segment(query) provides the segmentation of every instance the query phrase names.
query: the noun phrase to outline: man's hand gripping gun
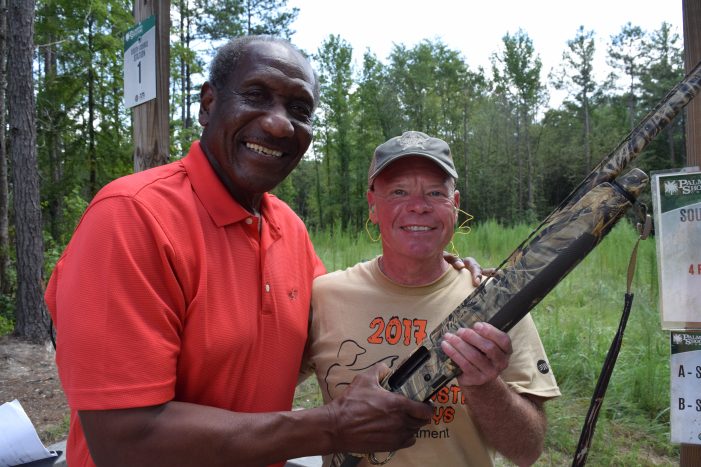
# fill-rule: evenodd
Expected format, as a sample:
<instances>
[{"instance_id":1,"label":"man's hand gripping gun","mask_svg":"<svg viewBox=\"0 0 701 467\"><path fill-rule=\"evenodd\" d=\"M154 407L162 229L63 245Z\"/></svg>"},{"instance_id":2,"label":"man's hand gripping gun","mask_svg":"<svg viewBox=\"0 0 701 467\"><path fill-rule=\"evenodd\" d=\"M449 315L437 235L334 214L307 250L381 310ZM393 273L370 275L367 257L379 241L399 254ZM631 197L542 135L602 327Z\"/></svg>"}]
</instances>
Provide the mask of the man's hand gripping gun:
<instances>
[{"instance_id":1,"label":"man's hand gripping gun","mask_svg":"<svg viewBox=\"0 0 701 467\"><path fill-rule=\"evenodd\" d=\"M598 244L634 203L648 182L647 174L636 168L623 175L619 175L695 96L701 87L701 63L699 63L628 135L522 243L497 269L495 275L476 289L429 335L425 341L382 382L382 387L417 401L427 401L446 384L461 373L460 369L441 349L441 342L445 333L453 333L461 327L471 327L477 322L488 322L506 333L550 292ZM331 465L346 467L355 466L362 459L356 454L335 454ZM370 463L383 464L373 454L369 454Z\"/></svg>"}]
</instances>

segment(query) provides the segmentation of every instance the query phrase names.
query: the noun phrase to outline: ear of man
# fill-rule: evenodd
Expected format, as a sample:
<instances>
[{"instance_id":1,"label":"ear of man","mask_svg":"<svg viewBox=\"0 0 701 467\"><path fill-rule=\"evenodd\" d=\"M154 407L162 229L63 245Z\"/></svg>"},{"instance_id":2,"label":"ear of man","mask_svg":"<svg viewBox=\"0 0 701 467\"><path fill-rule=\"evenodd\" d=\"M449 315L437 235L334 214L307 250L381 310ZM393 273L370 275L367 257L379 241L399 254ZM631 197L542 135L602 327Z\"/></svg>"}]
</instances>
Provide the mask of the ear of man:
<instances>
[{"instance_id":1,"label":"ear of man","mask_svg":"<svg viewBox=\"0 0 701 467\"><path fill-rule=\"evenodd\" d=\"M205 82L201 87L200 96L200 104L198 116L198 120L200 124L205 128L208 124L211 111L210 107L215 98L215 91L213 86L209 82Z\"/></svg>"}]
</instances>

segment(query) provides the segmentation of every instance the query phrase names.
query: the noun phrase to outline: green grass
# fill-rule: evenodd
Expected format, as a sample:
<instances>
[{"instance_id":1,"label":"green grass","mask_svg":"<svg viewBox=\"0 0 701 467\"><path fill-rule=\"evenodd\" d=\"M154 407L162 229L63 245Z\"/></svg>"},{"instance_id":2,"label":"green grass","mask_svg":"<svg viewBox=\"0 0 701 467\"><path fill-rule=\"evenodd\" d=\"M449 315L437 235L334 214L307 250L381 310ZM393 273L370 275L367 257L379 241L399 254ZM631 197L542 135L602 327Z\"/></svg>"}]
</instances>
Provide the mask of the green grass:
<instances>
[{"instance_id":1,"label":"green grass","mask_svg":"<svg viewBox=\"0 0 701 467\"><path fill-rule=\"evenodd\" d=\"M595 385L607 352L618 327L625 293L628 261L638 233L626 222L621 222L532 312L563 396L546 404L549 422L546 451L536 465L543 466L570 464ZM669 333L662 330L658 311L657 275L654 238L640 242L637 267L632 287L635 297L621 349L598 420L588 459L589 465L678 465L679 447L669 442ZM492 221L473 227L469 234L456 236L454 244L461 256L473 256L485 267L496 266L530 233L530 226L504 228ZM365 232L351 235L338 232L325 232L311 235L315 248L329 271L344 268L380 253L380 243L372 243ZM307 379L296 400L296 406L310 407L321 401L315 383Z\"/></svg>"},{"instance_id":2,"label":"green grass","mask_svg":"<svg viewBox=\"0 0 701 467\"><path fill-rule=\"evenodd\" d=\"M5 295L0 292L0 336L10 334L14 329L14 306L13 297Z\"/></svg>"},{"instance_id":3,"label":"green grass","mask_svg":"<svg viewBox=\"0 0 701 467\"><path fill-rule=\"evenodd\" d=\"M379 241L375 242L371 241L368 235L364 230L354 234L343 231L339 229L334 229L314 232L310 232L315 249L317 253L322 260L328 271L332 271L349 267L361 261L365 261L373 258L377 255L381 253L381 246ZM373 231L372 234L376 238L377 232Z\"/></svg>"}]
</instances>

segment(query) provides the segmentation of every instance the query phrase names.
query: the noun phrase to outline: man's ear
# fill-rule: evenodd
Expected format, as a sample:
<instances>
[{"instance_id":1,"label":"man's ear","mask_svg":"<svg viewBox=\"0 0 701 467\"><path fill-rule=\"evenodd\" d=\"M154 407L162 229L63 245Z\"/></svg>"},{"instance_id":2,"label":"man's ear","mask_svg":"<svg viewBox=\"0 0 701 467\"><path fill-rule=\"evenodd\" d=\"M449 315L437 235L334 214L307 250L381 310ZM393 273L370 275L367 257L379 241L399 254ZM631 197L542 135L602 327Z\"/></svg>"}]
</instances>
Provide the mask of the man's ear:
<instances>
[{"instance_id":1,"label":"man's ear","mask_svg":"<svg viewBox=\"0 0 701 467\"><path fill-rule=\"evenodd\" d=\"M454 190L454 198L455 218L455 222L457 222L459 213L460 199L460 194L458 190Z\"/></svg>"},{"instance_id":2,"label":"man's ear","mask_svg":"<svg viewBox=\"0 0 701 467\"><path fill-rule=\"evenodd\" d=\"M215 91L213 87L209 82L205 82L202 86L200 92L200 105L198 117L199 122L202 127L206 127L209 121L211 110L212 112L215 99Z\"/></svg>"},{"instance_id":3,"label":"man's ear","mask_svg":"<svg viewBox=\"0 0 701 467\"><path fill-rule=\"evenodd\" d=\"M369 213L369 217L370 221L374 224L377 224L377 216L375 210L374 193L371 189L366 192L367 203L368 201Z\"/></svg>"}]
</instances>

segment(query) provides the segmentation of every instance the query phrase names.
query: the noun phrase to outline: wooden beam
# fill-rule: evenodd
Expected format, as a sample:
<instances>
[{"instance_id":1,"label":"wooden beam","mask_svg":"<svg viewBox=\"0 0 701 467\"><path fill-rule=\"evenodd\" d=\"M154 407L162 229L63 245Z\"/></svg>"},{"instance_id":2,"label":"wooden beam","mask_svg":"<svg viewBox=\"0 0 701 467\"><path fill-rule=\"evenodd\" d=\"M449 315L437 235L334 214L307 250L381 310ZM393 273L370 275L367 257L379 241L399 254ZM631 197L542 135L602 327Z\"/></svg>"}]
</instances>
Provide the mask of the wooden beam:
<instances>
[{"instance_id":1,"label":"wooden beam","mask_svg":"<svg viewBox=\"0 0 701 467\"><path fill-rule=\"evenodd\" d=\"M686 72L690 71L701 59L701 0L682 0L684 39L684 55ZM697 165L701 166L701 97L698 96L687 105L686 136L686 143L687 165L692 166ZM701 445L682 444L680 452L680 467L701 467Z\"/></svg>"},{"instance_id":2,"label":"wooden beam","mask_svg":"<svg viewBox=\"0 0 701 467\"><path fill-rule=\"evenodd\" d=\"M134 171L136 172L167 163L169 158L169 44L170 22L170 0L135 0L134 9L134 15L136 23L156 14L156 98L139 105L133 107L134 163Z\"/></svg>"},{"instance_id":3,"label":"wooden beam","mask_svg":"<svg viewBox=\"0 0 701 467\"><path fill-rule=\"evenodd\" d=\"M682 0L684 39L684 56L686 72L689 72L701 59L701 0ZM701 98L698 97L689 103L687 109L686 132L686 149L688 165L701 165Z\"/></svg>"}]
</instances>

